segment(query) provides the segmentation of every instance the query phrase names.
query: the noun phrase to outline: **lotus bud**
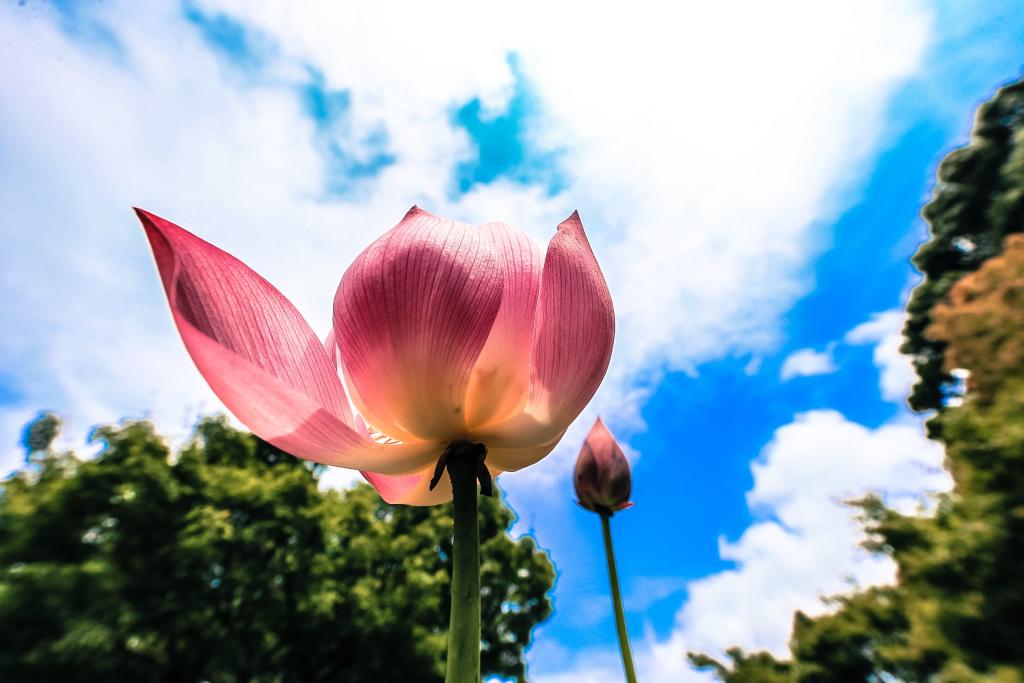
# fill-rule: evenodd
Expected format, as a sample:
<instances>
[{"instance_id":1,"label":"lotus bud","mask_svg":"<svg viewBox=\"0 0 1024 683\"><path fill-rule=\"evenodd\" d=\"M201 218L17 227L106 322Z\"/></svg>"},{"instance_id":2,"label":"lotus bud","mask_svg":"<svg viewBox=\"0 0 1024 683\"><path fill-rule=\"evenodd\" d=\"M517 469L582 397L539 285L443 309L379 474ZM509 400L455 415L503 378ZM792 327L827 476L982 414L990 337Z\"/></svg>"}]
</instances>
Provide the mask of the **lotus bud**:
<instances>
[{"instance_id":1,"label":"lotus bud","mask_svg":"<svg viewBox=\"0 0 1024 683\"><path fill-rule=\"evenodd\" d=\"M609 515L634 505L629 499L631 492L631 477L629 464L620 446L599 417L584 442L575 466L574 485L579 504L584 508L603 515Z\"/></svg>"}]
</instances>

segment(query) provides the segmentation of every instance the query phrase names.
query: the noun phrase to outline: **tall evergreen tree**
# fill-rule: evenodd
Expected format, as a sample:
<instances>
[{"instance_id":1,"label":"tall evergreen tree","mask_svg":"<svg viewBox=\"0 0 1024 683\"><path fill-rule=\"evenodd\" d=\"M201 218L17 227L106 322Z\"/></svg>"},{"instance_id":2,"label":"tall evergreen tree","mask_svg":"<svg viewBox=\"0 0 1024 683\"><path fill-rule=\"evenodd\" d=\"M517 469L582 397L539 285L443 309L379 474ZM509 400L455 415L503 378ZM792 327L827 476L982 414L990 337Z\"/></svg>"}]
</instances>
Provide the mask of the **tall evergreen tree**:
<instances>
[{"instance_id":1,"label":"tall evergreen tree","mask_svg":"<svg viewBox=\"0 0 1024 683\"><path fill-rule=\"evenodd\" d=\"M928 334L934 308L946 299L953 284L999 252L1007 235L1024 231L1024 79L998 90L994 97L979 108L969 144L950 153L940 165L932 199L922 210L930 229L930 238L919 249L913 261L925 278L914 290L907 308L908 317L904 332L906 339L902 351L913 356L919 379L909 398L912 407L918 410L941 408L944 386L951 378L943 369L945 342Z\"/></svg>"}]
</instances>

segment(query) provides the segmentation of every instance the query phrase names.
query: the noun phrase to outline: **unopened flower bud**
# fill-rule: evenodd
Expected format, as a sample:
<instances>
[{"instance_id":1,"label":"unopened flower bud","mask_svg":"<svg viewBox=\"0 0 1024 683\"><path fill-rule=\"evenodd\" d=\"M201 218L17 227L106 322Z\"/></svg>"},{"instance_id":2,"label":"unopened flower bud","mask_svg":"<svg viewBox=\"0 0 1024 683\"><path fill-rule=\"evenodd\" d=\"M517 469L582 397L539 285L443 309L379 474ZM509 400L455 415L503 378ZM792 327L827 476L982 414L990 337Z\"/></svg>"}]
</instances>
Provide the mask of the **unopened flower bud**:
<instances>
[{"instance_id":1,"label":"unopened flower bud","mask_svg":"<svg viewBox=\"0 0 1024 683\"><path fill-rule=\"evenodd\" d=\"M575 466L574 485L579 504L588 510L609 515L634 505L629 499L631 492L631 477L629 464L621 448L599 417L595 423L583 444Z\"/></svg>"}]
</instances>

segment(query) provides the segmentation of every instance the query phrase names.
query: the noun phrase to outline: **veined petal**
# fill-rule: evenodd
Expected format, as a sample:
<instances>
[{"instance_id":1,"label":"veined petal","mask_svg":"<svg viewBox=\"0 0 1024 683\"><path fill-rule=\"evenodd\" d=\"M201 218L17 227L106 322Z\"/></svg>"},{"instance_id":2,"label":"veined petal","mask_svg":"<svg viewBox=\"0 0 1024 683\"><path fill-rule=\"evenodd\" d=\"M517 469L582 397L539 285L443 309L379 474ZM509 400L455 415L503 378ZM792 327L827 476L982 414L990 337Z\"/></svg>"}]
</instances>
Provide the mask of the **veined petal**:
<instances>
[{"instance_id":1,"label":"veined petal","mask_svg":"<svg viewBox=\"0 0 1024 683\"><path fill-rule=\"evenodd\" d=\"M385 501L392 504L401 504L419 506L443 504L453 499L450 479L446 473L431 492L429 485L436 465L432 464L416 473L404 476L389 476L367 471L361 473L378 492ZM488 463L488 467L493 480L503 471Z\"/></svg>"},{"instance_id":2,"label":"veined petal","mask_svg":"<svg viewBox=\"0 0 1024 683\"><path fill-rule=\"evenodd\" d=\"M334 307L334 327L345 376L357 408L372 426L390 436L402 440L450 441L466 432L466 394L472 370L486 342L501 303L502 281L493 249L474 227L439 218L414 207L396 227L367 248L346 272L337 291Z\"/></svg>"},{"instance_id":3,"label":"veined petal","mask_svg":"<svg viewBox=\"0 0 1024 683\"><path fill-rule=\"evenodd\" d=\"M400 475L415 471L436 460L436 454L444 445L420 441L409 443L381 443L371 440L358 415L354 417L355 426L341 421L337 415L312 402L308 396L292 389L276 378L221 345L176 316L175 320L185 344L197 367L215 393L239 420L262 438L292 455L324 464L352 469L371 467L384 473Z\"/></svg>"},{"instance_id":4,"label":"veined petal","mask_svg":"<svg viewBox=\"0 0 1024 683\"><path fill-rule=\"evenodd\" d=\"M612 351L615 324L612 300L602 273L587 239L577 212L562 222L549 244L542 273L540 295L533 334L530 395L523 412L499 424L474 431L467 437L487 444L489 448L521 448L555 442L591 399L606 372Z\"/></svg>"},{"instance_id":5,"label":"veined petal","mask_svg":"<svg viewBox=\"0 0 1024 683\"><path fill-rule=\"evenodd\" d=\"M324 339L323 344L324 349L332 365L333 366L337 367L338 359L338 350L335 333L332 327Z\"/></svg>"},{"instance_id":6,"label":"veined petal","mask_svg":"<svg viewBox=\"0 0 1024 683\"><path fill-rule=\"evenodd\" d=\"M470 429L505 419L521 410L528 397L530 382L530 363L533 329L540 287L542 258L538 247L525 233L505 223L488 223L480 228L481 234L490 241L496 255L503 282L501 305L486 344L474 367L467 395L467 422Z\"/></svg>"},{"instance_id":7,"label":"veined petal","mask_svg":"<svg viewBox=\"0 0 1024 683\"><path fill-rule=\"evenodd\" d=\"M531 376L531 413L546 416L556 431L562 431L575 419L593 396L605 375L611 357L615 328L613 304L606 282L588 241L579 214L575 212L560 224L548 247L543 273L541 297L534 337Z\"/></svg>"},{"instance_id":8,"label":"veined petal","mask_svg":"<svg viewBox=\"0 0 1024 683\"><path fill-rule=\"evenodd\" d=\"M136 210L150 241L176 326L196 366L225 406L256 434L291 454L319 462L358 469L368 467L393 473L404 473L422 466L427 459L418 444L396 449L373 442L365 433L353 429L352 415L336 371L318 339L292 304L269 283L237 259L170 222L141 210Z\"/></svg>"},{"instance_id":9,"label":"veined petal","mask_svg":"<svg viewBox=\"0 0 1024 683\"><path fill-rule=\"evenodd\" d=\"M548 443L534 446L527 446L518 448L488 447L487 461L495 467L507 472L516 471L534 464L538 462L549 454L556 446L564 433L564 430Z\"/></svg>"},{"instance_id":10,"label":"veined petal","mask_svg":"<svg viewBox=\"0 0 1024 683\"><path fill-rule=\"evenodd\" d=\"M324 348L329 357L334 365L339 376L343 373L343 367L341 362L340 353L337 343L335 332L332 326L323 342ZM359 414L353 412L351 423L354 430L361 434L369 432L364 420ZM353 398L350 393L348 398Z\"/></svg>"}]
</instances>

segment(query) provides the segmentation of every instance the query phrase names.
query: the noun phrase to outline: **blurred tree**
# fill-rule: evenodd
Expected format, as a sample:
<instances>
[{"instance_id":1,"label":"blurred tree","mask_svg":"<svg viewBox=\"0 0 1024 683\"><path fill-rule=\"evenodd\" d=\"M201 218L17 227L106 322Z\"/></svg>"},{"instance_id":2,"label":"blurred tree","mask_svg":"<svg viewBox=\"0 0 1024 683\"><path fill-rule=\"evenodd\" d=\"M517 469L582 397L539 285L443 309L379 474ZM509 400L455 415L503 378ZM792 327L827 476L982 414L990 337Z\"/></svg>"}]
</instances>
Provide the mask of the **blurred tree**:
<instances>
[{"instance_id":1,"label":"blurred tree","mask_svg":"<svg viewBox=\"0 0 1024 683\"><path fill-rule=\"evenodd\" d=\"M222 417L199 422L193 440L174 457L148 421L97 430L103 448L97 458L84 461L52 449L58 421L44 415L25 430L31 465L3 483L0 498L0 681L20 681L313 682L317 681L426 683L443 680L452 528L449 506L417 508L386 505L367 484L340 492L317 489L320 470L230 426ZM550 614L551 562L528 538L513 540L506 533L514 515L499 499L481 500L482 582L484 595L483 672L524 681L523 653L533 627Z\"/></svg>"},{"instance_id":2,"label":"blurred tree","mask_svg":"<svg viewBox=\"0 0 1024 683\"><path fill-rule=\"evenodd\" d=\"M915 389L917 407L940 407L929 423L929 432L944 443L955 490L937 497L932 516L903 516L873 497L860 502L868 534L867 549L892 556L898 567L899 584L830 600L836 610L816 619L797 613L791 643L792 661L780 662L765 652L752 655L730 649L728 665L703 655L691 655L691 661L729 683L757 680L809 683L858 683L893 680L909 683L1024 683L1024 451L1024 236L1010 234L1024 229L1024 84L1004 89L980 111L973 145L950 155L940 169L940 188L925 214L932 221L933 239L918 252L919 266L934 267L909 304L909 349L939 354L919 367L922 381ZM943 403L943 380L956 368L969 372L963 397ZM970 239L970 248L940 264L959 237Z\"/></svg>"},{"instance_id":3,"label":"blurred tree","mask_svg":"<svg viewBox=\"0 0 1024 683\"><path fill-rule=\"evenodd\" d=\"M789 662L778 662L770 654L762 652L747 655L739 648L731 648L725 652L732 666L727 666L706 655L693 653L689 655L690 663L699 668L713 671L720 680L727 680L733 683L788 683L793 680Z\"/></svg>"},{"instance_id":4,"label":"blurred tree","mask_svg":"<svg viewBox=\"0 0 1024 683\"><path fill-rule=\"evenodd\" d=\"M946 299L953 283L999 252L1005 236L1024 231L1024 84L1023 80L1004 87L978 110L970 144L947 155L940 166L932 200L924 207L923 215L931 227L931 238L921 246L913 260L925 278L914 290L907 308L906 340L902 350L913 357L920 380L909 398L911 406L918 410L936 409L941 405L944 385L950 378L943 369L944 343L928 335L935 306Z\"/></svg>"}]
</instances>

